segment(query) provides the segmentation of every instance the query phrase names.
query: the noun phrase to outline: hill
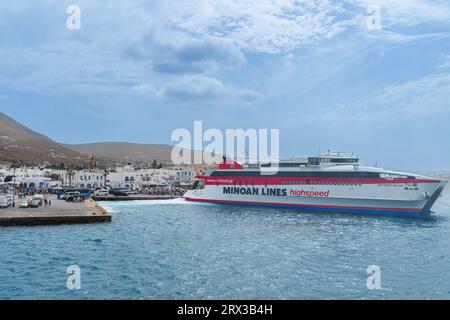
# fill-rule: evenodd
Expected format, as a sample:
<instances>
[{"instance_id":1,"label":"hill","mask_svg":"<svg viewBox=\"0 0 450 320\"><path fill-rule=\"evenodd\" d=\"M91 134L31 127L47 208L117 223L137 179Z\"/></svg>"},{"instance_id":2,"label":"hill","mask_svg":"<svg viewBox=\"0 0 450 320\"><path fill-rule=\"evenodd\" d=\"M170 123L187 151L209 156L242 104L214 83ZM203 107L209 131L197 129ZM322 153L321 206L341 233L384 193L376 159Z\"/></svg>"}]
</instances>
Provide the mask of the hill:
<instances>
[{"instance_id":1,"label":"hill","mask_svg":"<svg viewBox=\"0 0 450 320\"><path fill-rule=\"evenodd\" d=\"M160 144L144 144L121 142L101 142L99 143L77 144L64 144L63 146L67 148L86 155L90 155L93 154L96 158L103 159L110 162L126 162L149 163L156 159L160 163L171 163L171 158L172 146Z\"/></svg>"},{"instance_id":2,"label":"hill","mask_svg":"<svg viewBox=\"0 0 450 320\"><path fill-rule=\"evenodd\" d=\"M83 155L73 150L67 148L45 136L30 129L24 126L8 116L0 112L0 162L5 163L10 163L17 162L21 164L41 164L46 162L57 165L62 163L69 164L81 163L85 160Z\"/></svg>"},{"instance_id":3,"label":"hill","mask_svg":"<svg viewBox=\"0 0 450 320\"><path fill-rule=\"evenodd\" d=\"M142 164L151 164L155 159L158 163L167 164L172 163L171 157L172 151L174 147L170 145L160 144L145 144L122 142L98 142L100 143L77 144L63 144L67 148L83 154L86 156L94 155L96 159L101 159L110 163L123 163L128 162ZM201 156L202 151L192 151L184 148L183 152L190 152L193 160L195 155ZM207 154L204 152L203 157ZM183 150L179 149L179 153Z\"/></svg>"},{"instance_id":4,"label":"hill","mask_svg":"<svg viewBox=\"0 0 450 320\"><path fill-rule=\"evenodd\" d=\"M159 163L170 164L173 146L162 144L145 144L121 142L108 142L77 144L61 144L49 138L26 127L3 113L0 112L0 163L18 163L22 165L32 165L48 163L54 165L59 165L63 163L66 165L82 165L93 155L102 164L125 163L129 162L141 164L151 164L155 159ZM203 151L195 151L200 153ZM190 155L194 156L194 152Z\"/></svg>"}]
</instances>

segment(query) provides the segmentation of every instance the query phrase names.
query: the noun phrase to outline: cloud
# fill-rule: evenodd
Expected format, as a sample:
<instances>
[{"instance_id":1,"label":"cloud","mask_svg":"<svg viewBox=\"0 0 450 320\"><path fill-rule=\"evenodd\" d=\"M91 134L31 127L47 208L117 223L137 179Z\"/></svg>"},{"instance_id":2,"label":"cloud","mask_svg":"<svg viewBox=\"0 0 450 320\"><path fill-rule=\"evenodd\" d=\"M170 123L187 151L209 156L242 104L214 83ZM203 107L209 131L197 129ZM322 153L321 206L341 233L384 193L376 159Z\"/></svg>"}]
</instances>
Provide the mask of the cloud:
<instances>
[{"instance_id":1,"label":"cloud","mask_svg":"<svg viewBox=\"0 0 450 320\"><path fill-rule=\"evenodd\" d=\"M437 67L440 68L450 68L450 54L443 54L440 59L441 62L439 66Z\"/></svg>"},{"instance_id":2,"label":"cloud","mask_svg":"<svg viewBox=\"0 0 450 320\"><path fill-rule=\"evenodd\" d=\"M89 45L73 41L64 43L57 43L49 45L43 45L37 48L0 48L0 86L6 88L18 91L38 92L45 91L51 91L57 94L73 90L82 91L114 90L118 87L130 87L140 80L143 75L142 68L131 62L118 59L116 54L106 51L101 51L99 47L93 44Z\"/></svg>"},{"instance_id":3,"label":"cloud","mask_svg":"<svg viewBox=\"0 0 450 320\"><path fill-rule=\"evenodd\" d=\"M259 88L270 82L270 87L284 87L284 83L275 83L277 78L289 81L289 77L283 75L271 55L288 56L292 67L310 63L320 51L334 46L323 41L335 38L346 30L354 30L356 22L365 27L366 7L372 1L358 0L344 1L334 0L254 0L242 1L238 0L220 1L215 0L144 1L119 1L113 4L94 3L83 0L79 1L82 12L82 30L70 33L65 27L66 9L53 1L47 0L41 11L50 17L42 24L39 15L35 17L34 9L39 6L21 2L17 6L10 2L0 4L1 8L6 10L7 25L17 25L19 30L28 31L10 36L7 44L0 47L0 87L26 91L46 90L59 93L63 90L74 90L87 92L137 88L150 96L166 100L179 101L186 99L211 101L211 96L223 97L237 101L252 102L261 100L261 94L245 88L245 81L256 81ZM443 21L448 8L442 1L434 4L426 0L400 0L393 4L389 1L381 0L382 19L390 25L404 23L408 25L422 21ZM428 36L406 36L389 30L369 34L375 41L382 40L399 43L421 40ZM349 47L349 38L339 38L343 47ZM23 25L21 21L24 14L32 23ZM30 26L39 26L35 36ZM329 70L324 70L323 75L330 76ZM427 37L439 37L438 32ZM307 89L309 81L301 86ZM237 75L238 68L243 74ZM270 90L258 89L265 93ZM350 52L355 57L358 52ZM397 13L400 19L394 19ZM193 90L190 95L186 90Z\"/></svg>"},{"instance_id":4,"label":"cloud","mask_svg":"<svg viewBox=\"0 0 450 320\"><path fill-rule=\"evenodd\" d=\"M450 5L442 1L414 0L399 0L395 1L387 0L348 0L344 6L346 10L352 18L343 23L349 31L359 32L358 36L375 42L396 45L433 39L445 39L449 37L450 33L441 26L450 24ZM367 11L369 6L379 6L380 11L381 25L381 30L369 30L367 26L368 18L374 14Z\"/></svg>"},{"instance_id":5,"label":"cloud","mask_svg":"<svg viewBox=\"0 0 450 320\"><path fill-rule=\"evenodd\" d=\"M270 0L251 0L247 1L233 0L224 1L208 0L191 1L187 0L180 0L174 5L168 3L164 12L170 21L178 28L199 36L211 35L233 41L241 48L248 51L270 53L275 54L290 51L304 45L313 44L331 38L344 29L336 17L337 14L342 13L340 5L333 5L329 0L307 0L303 1L287 0L274 1Z\"/></svg>"},{"instance_id":6,"label":"cloud","mask_svg":"<svg viewBox=\"0 0 450 320\"><path fill-rule=\"evenodd\" d=\"M368 33L366 34L366 38L372 40L376 42L381 42L389 44L397 45L409 43L413 42L417 42L426 40L447 39L450 37L450 33L425 33L413 35L403 34L398 32L394 32L387 30L377 30L379 31Z\"/></svg>"},{"instance_id":7,"label":"cloud","mask_svg":"<svg viewBox=\"0 0 450 320\"><path fill-rule=\"evenodd\" d=\"M140 42L132 45L124 51L127 56L133 58L146 61L152 65L154 71L162 73L180 74L189 73L199 73L216 71L222 68L237 68L241 66L245 63L245 58L242 52L230 40L209 36L198 39L184 32L179 32L168 30L158 30L144 36Z\"/></svg>"},{"instance_id":8,"label":"cloud","mask_svg":"<svg viewBox=\"0 0 450 320\"><path fill-rule=\"evenodd\" d=\"M164 100L181 104L200 104L204 103L213 104L220 104L231 101L249 103L254 103L262 99L262 95L251 90L245 89L237 89L226 86L220 80L200 75L188 76L179 77L174 81L162 85L146 83L137 86L133 89L143 94L159 98Z\"/></svg>"},{"instance_id":9,"label":"cloud","mask_svg":"<svg viewBox=\"0 0 450 320\"><path fill-rule=\"evenodd\" d=\"M308 117L308 121L314 122L319 121L326 121L340 123L345 122L361 124L371 122L397 123L401 121L416 120L422 120L427 119L450 113L450 105L448 99L450 95L450 75L446 74L432 74L419 79L410 81L397 85L388 86L384 88L383 92L369 99L321 110L320 114L316 114Z\"/></svg>"},{"instance_id":10,"label":"cloud","mask_svg":"<svg viewBox=\"0 0 450 320\"><path fill-rule=\"evenodd\" d=\"M349 0L348 3L358 6L365 10L371 5L376 5L380 7L382 24L383 28L396 26L409 27L427 23L438 23L436 22L449 23L450 7L447 1L436 0L432 1L426 0L398 0L394 1L390 0Z\"/></svg>"},{"instance_id":11,"label":"cloud","mask_svg":"<svg viewBox=\"0 0 450 320\"><path fill-rule=\"evenodd\" d=\"M450 105L448 101L450 94L450 75L446 74L434 74L416 80L410 81L400 85L386 87L383 93L374 99L374 104L388 112L393 112L397 114L402 114L407 117L423 117L434 116L444 112L450 111Z\"/></svg>"}]
</instances>

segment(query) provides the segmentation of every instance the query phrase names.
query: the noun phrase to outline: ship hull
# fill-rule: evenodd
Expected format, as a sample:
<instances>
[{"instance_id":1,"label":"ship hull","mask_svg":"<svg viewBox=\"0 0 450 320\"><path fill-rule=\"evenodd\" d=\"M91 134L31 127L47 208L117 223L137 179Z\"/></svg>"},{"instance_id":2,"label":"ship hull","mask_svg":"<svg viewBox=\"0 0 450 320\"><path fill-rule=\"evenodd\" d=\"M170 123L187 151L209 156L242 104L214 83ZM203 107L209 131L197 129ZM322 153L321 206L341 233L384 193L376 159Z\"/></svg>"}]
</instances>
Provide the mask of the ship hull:
<instances>
[{"instance_id":1,"label":"ship hull","mask_svg":"<svg viewBox=\"0 0 450 320\"><path fill-rule=\"evenodd\" d=\"M210 203L223 205L246 206L258 207L279 208L295 209L307 213L332 213L369 215L388 216L419 218L425 218L429 216L431 212L423 212L420 210L405 210L401 208L383 208L361 207L345 206L347 207L327 205L316 205L296 204L268 202L252 202L248 201L226 200L208 199L192 198L186 197L185 200L193 202Z\"/></svg>"},{"instance_id":2,"label":"ship hull","mask_svg":"<svg viewBox=\"0 0 450 320\"><path fill-rule=\"evenodd\" d=\"M348 214L375 215L420 218L429 217L432 206L439 196L447 182L435 181L428 181L424 183L419 183L412 191L403 184L393 183L340 186L287 186L283 185L255 186L207 185L205 189L189 191L184 197L187 201L228 205L251 206L297 209L301 211L314 213L318 212Z\"/></svg>"}]
</instances>

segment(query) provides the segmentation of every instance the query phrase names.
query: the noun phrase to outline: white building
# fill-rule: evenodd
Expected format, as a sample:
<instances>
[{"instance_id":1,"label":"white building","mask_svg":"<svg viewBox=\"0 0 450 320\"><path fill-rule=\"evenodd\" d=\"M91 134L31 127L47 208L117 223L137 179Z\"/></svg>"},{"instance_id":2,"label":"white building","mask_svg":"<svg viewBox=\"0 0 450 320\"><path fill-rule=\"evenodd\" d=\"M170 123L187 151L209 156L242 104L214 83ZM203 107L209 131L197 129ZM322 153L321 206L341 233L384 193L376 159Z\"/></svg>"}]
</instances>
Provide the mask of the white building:
<instances>
[{"instance_id":1,"label":"white building","mask_svg":"<svg viewBox=\"0 0 450 320\"><path fill-rule=\"evenodd\" d=\"M51 178L49 178L49 171L41 169L36 167L36 168L7 168L0 169L0 182L4 182L7 176L12 177L11 181L8 182L25 187L36 188L46 188L51 186Z\"/></svg>"},{"instance_id":2,"label":"white building","mask_svg":"<svg viewBox=\"0 0 450 320\"><path fill-rule=\"evenodd\" d=\"M143 170L140 172L140 176L142 185L146 185L150 186L155 185L165 185L165 186L173 184L191 183L194 177L195 173L194 171L181 168L173 168L175 169Z\"/></svg>"},{"instance_id":3,"label":"white building","mask_svg":"<svg viewBox=\"0 0 450 320\"><path fill-rule=\"evenodd\" d=\"M137 188L145 186L167 186L176 183L191 183L195 175L194 171L181 168L171 169L164 168L162 169L148 169L136 170L130 166L118 168L117 167L116 172L109 173L107 180L109 185L115 188L124 187L133 188Z\"/></svg>"},{"instance_id":4,"label":"white building","mask_svg":"<svg viewBox=\"0 0 450 320\"><path fill-rule=\"evenodd\" d=\"M107 184L114 188L136 188L140 186L139 173L133 167L129 166L122 167L116 168L115 172L109 173L107 177Z\"/></svg>"},{"instance_id":5,"label":"white building","mask_svg":"<svg viewBox=\"0 0 450 320\"><path fill-rule=\"evenodd\" d=\"M71 178L66 170L64 176L64 185L71 186L78 188L87 188L91 189L105 186L105 177L103 171L89 170L84 170L80 171L74 171L74 174Z\"/></svg>"},{"instance_id":6,"label":"white building","mask_svg":"<svg viewBox=\"0 0 450 320\"><path fill-rule=\"evenodd\" d=\"M178 168L170 169L166 168L158 169L146 169L136 170L131 166L117 167L113 172L107 173L105 182L105 174L103 170L87 170L73 171L73 175L69 177L69 171L64 170L33 168L20 168L16 169L4 168L0 168L0 182L4 182L5 178L9 176L13 177L11 181L26 187L33 187L42 188L59 186L61 185L79 188L95 188L109 186L116 188L138 188L146 186L167 186L175 184L192 183L195 173L192 169ZM52 177L57 181L52 181Z\"/></svg>"}]
</instances>

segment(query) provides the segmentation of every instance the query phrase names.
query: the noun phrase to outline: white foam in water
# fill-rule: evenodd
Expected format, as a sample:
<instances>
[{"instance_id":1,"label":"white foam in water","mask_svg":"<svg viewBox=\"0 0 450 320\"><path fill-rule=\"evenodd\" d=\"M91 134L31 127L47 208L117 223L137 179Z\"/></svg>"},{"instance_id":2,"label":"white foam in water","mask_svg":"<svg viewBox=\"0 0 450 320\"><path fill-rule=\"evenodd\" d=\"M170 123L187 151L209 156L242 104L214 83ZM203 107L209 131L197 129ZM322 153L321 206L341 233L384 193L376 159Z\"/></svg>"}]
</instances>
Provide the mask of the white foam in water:
<instances>
[{"instance_id":1,"label":"white foam in water","mask_svg":"<svg viewBox=\"0 0 450 320\"><path fill-rule=\"evenodd\" d=\"M101 202L101 204L104 208L110 212L114 212L114 208L125 206L139 206L162 205L208 205L208 204L192 202L181 198L175 198L177 199L163 200L142 200L128 201L106 202Z\"/></svg>"},{"instance_id":2,"label":"white foam in water","mask_svg":"<svg viewBox=\"0 0 450 320\"><path fill-rule=\"evenodd\" d=\"M143 200L135 201L131 202L135 205L137 204L148 205L161 205L165 204L174 205L191 205L196 203L191 202L181 198L175 198L177 199L163 200Z\"/></svg>"}]
</instances>

